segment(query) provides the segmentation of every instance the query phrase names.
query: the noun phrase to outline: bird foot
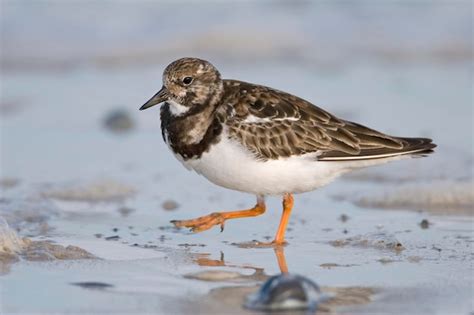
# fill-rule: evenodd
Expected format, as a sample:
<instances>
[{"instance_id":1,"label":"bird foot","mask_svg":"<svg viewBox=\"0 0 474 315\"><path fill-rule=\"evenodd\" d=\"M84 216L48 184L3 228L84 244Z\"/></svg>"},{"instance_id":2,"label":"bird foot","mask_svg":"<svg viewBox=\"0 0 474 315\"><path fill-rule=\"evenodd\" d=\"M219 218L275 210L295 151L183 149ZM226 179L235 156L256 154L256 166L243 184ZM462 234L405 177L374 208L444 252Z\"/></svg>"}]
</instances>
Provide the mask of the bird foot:
<instances>
[{"instance_id":1,"label":"bird foot","mask_svg":"<svg viewBox=\"0 0 474 315\"><path fill-rule=\"evenodd\" d=\"M216 225L221 225L221 233L224 229L224 224L226 219L222 213L216 212L205 216L199 217L195 219L185 220L175 220L169 221L173 224L178 228L183 227L189 228L191 232L201 232L209 229Z\"/></svg>"}]
</instances>

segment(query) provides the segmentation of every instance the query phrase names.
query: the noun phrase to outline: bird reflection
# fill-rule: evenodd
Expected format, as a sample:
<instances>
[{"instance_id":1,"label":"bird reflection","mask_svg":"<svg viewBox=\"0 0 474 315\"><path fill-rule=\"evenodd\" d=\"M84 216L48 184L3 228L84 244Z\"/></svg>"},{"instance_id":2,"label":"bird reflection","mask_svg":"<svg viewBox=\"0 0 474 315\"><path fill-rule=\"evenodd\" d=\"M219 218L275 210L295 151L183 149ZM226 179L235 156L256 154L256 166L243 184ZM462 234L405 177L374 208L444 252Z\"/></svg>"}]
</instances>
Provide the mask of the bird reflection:
<instances>
[{"instance_id":1,"label":"bird reflection","mask_svg":"<svg viewBox=\"0 0 474 315\"><path fill-rule=\"evenodd\" d=\"M221 250L220 255L220 259L218 260L210 259L207 257L211 255L209 254L197 254L198 258L197 256L194 260L199 266L227 266L225 263L224 258L224 254Z\"/></svg>"},{"instance_id":2,"label":"bird reflection","mask_svg":"<svg viewBox=\"0 0 474 315\"><path fill-rule=\"evenodd\" d=\"M279 267L282 274L286 274L288 273L288 269L286 261L286 259L283 246L277 246L273 248L276 256Z\"/></svg>"},{"instance_id":3,"label":"bird reflection","mask_svg":"<svg viewBox=\"0 0 474 315\"><path fill-rule=\"evenodd\" d=\"M248 265L238 265L229 263L225 263L224 254L221 250L220 255L220 259L209 259L210 254L208 253L201 254L197 254L193 260L200 266L209 266L213 267L218 266L234 267L241 268L246 268L258 270L263 270L263 268L259 268L254 266ZM284 246L275 246L273 248L281 274L288 274L288 268L287 264L284 250Z\"/></svg>"},{"instance_id":4,"label":"bird reflection","mask_svg":"<svg viewBox=\"0 0 474 315\"><path fill-rule=\"evenodd\" d=\"M219 260L209 258L210 254L197 254L194 260L199 266L221 266L254 269L256 271L250 275L240 274L236 278L234 274L227 279L235 282L250 281L262 281L262 284L255 288L245 297L241 297L244 301L243 306L247 309L254 311L298 311L306 310L305 315L315 314L321 303L326 301L331 297L321 291L318 285L310 279L303 276L289 273L283 246L275 246L273 248L281 274L270 276L264 273L264 269L248 265L239 265L226 263L222 252ZM249 244L245 244L245 248L250 248ZM249 286L244 286L239 289L245 288L247 290ZM256 245L261 248L261 243Z\"/></svg>"}]
</instances>

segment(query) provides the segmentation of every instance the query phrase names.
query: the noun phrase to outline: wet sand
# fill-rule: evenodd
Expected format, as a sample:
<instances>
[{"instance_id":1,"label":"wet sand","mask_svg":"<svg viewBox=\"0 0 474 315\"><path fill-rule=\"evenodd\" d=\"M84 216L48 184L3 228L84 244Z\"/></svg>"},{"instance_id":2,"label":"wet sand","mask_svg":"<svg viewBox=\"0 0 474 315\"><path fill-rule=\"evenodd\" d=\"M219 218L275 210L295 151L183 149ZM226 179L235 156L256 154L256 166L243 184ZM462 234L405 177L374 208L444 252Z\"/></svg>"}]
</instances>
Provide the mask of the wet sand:
<instances>
[{"instance_id":1,"label":"wet sand","mask_svg":"<svg viewBox=\"0 0 474 315\"><path fill-rule=\"evenodd\" d=\"M109 201L97 203L75 201L53 200L53 204L62 209L57 216L48 217L47 224L51 227L46 233L33 229L28 230L41 252L46 252L51 243L42 240L53 241L67 249L71 247L86 251L93 258L82 261L50 259L32 262L26 254L20 254L17 259L9 261L2 277L3 312L17 314L21 296L13 287L32 282L49 286L51 294L62 294L67 302L70 294L79 294L79 301L97 301L85 310L112 313L119 311L135 313L156 312L189 313L190 309L202 314L213 313L239 314L248 312L241 307L246 295L254 291L268 276L281 272L283 266L290 272L308 276L323 287L323 291L335 293L335 299L321 306L320 312L362 314L373 308L395 313L402 309L429 313L438 309L462 311L468 309L472 282L464 275L469 274L472 257L472 218L460 216L439 216L427 213L381 210L367 210L336 201L327 193L313 202L302 197L290 225L288 244L276 255L274 248L252 246L249 238L264 241L269 239L278 222L278 200L270 200L271 209L265 217L227 223L224 233L220 233L218 228L199 234L192 234L174 228L167 223L170 218L200 213L205 207L193 208L194 198L181 200L179 210L170 211L162 208L159 200L151 202L145 199L124 202L137 210L124 217L120 211L123 201ZM65 311L66 303L44 304L39 297L20 311L60 312ZM200 199L202 204L218 208L228 201L233 193L218 200L209 196ZM405 290L415 290L414 298L405 300L403 308L394 302L403 297ZM417 306L420 301L434 297L440 304L433 303L431 307L421 310ZM313 210L315 204L330 210ZM128 299L116 300L124 294L129 294ZM163 225L149 224L153 220Z\"/></svg>"}]
</instances>

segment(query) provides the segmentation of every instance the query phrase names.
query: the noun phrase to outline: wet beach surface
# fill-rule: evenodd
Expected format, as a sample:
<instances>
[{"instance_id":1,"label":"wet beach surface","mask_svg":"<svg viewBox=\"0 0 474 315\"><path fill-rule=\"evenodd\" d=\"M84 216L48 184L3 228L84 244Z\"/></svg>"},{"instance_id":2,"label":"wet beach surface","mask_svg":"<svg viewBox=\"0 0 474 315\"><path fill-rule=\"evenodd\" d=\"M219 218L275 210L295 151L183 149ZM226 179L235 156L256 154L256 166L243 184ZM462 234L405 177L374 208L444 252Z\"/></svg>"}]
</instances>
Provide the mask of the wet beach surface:
<instances>
[{"instance_id":1,"label":"wet beach surface","mask_svg":"<svg viewBox=\"0 0 474 315\"><path fill-rule=\"evenodd\" d=\"M346 12L336 5L291 7L299 13L289 20L290 31L276 22L291 9L283 4L266 17L264 7L252 3L234 10L264 16L262 23L275 24L275 29L260 27L266 41L259 43L244 36L232 14L226 27L236 41L231 42L209 23L203 32L174 40L168 32L157 33L154 25L146 23L154 6L145 2L140 6L93 7L74 10L64 4L50 7L5 4L0 109L1 127L0 219L0 310L1 314L74 313L253 314L242 307L246 295L255 291L268 277L279 273L283 264L290 272L308 277L334 298L321 306L320 313L357 314L468 314L473 311L473 229L474 183L472 82L468 8L469 4L421 6L358 6ZM297 196L287 235L288 245L281 249L254 247L254 243L272 240L281 215L281 199L269 197L267 213L256 218L228 221L222 234L219 227L197 234L174 228L168 221L196 217L220 210L232 210L253 206L255 197L214 186L196 174L188 171L174 158L162 141L157 109L139 113L137 108L160 87L161 70L172 60L183 55L197 55L211 60L226 77L264 84L299 95L340 116L392 134L432 137L439 146L428 158L405 160L349 174L320 190ZM97 26L93 20L85 30L79 27L86 15L104 9L112 9L116 16L132 16L119 22L109 21L101 29L105 37L122 25L123 33L106 41L81 36ZM357 44L356 36L383 24L390 15L408 17L405 29L391 19L381 32L400 45L371 37ZM20 13L32 22L48 20L45 25L24 30L13 22ZM33 54L28 39L39 37L47 44ZM74 41L52 30L59 25L68 25ZM207 5L209 17L227 12L229 8ZM338 18L358 27L336 29ZM330 27L335 36L323 37L322 25ZM170 23L160 6L161 19L156 27ZM408 29L421 23L430 26L413 33ZM69 17L70 21L47 19L48 15ZM179 13L180 17L191 17L192 7ZM167 46L147 41L152 34ZM64 45L53 50L58 37ZM302 33L301 38L290 36L294 30ZM318 22L313 33L306 29Z\"/></svg>"}]
</instances>

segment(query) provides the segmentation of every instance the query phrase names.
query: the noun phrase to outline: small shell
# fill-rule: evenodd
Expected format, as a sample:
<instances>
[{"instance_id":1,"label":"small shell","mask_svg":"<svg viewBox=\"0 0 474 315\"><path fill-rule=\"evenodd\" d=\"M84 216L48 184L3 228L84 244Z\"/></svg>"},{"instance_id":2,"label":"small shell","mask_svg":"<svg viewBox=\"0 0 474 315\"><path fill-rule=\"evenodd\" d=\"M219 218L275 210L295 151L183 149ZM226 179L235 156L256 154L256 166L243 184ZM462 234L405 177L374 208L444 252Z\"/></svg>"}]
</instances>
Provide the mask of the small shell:
<instances>
[{"instance_id":1,"label":"small shell","mask_svg":"<svg viewBox=\"0 0 474 315\"><path fill-rule=\"evenodd\" d=\"M305 310L316 311L318 304L326 300L329 297L322 294L317 284L309 279L302 276L288 274L283 274L270 277L257 292L248 296L244 306L249 309L261 311Z\"/></svg>"}]
</instances>

